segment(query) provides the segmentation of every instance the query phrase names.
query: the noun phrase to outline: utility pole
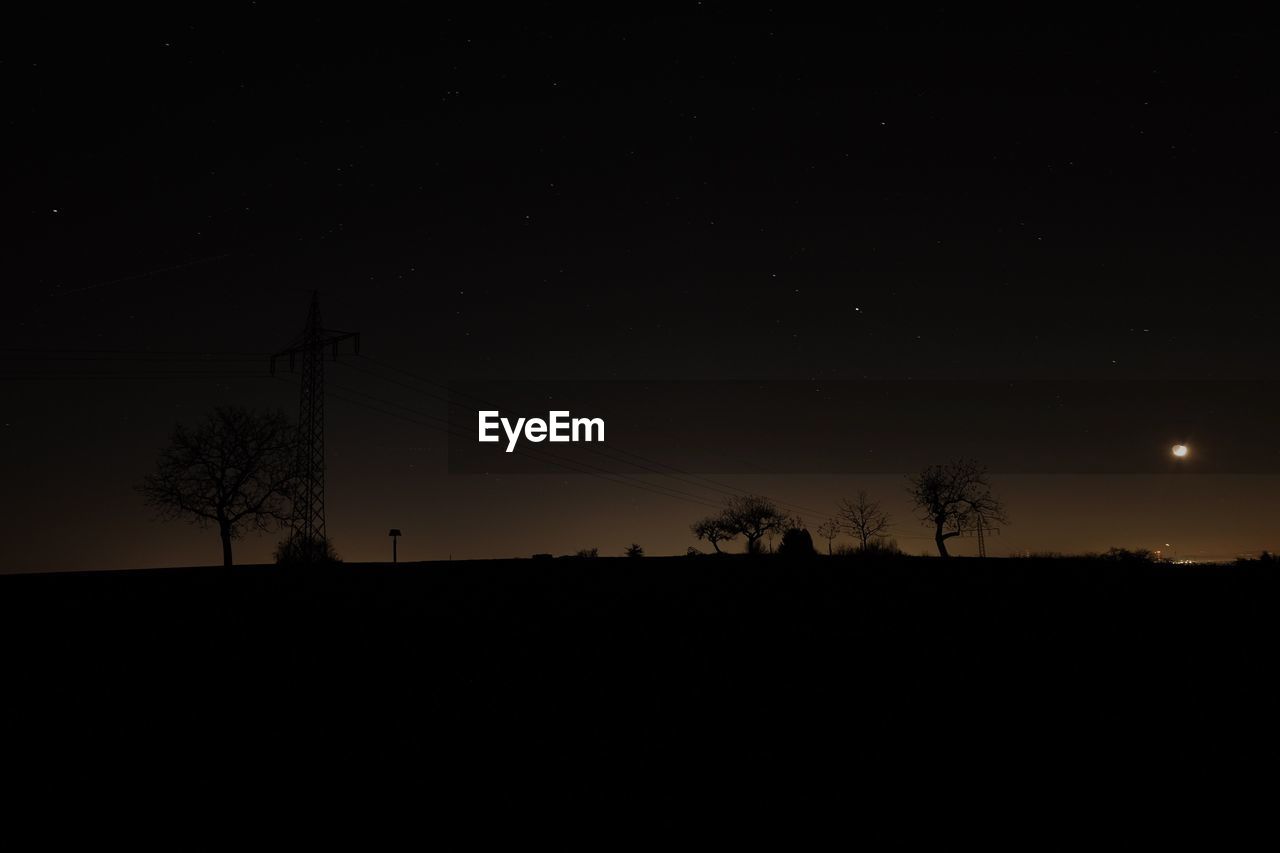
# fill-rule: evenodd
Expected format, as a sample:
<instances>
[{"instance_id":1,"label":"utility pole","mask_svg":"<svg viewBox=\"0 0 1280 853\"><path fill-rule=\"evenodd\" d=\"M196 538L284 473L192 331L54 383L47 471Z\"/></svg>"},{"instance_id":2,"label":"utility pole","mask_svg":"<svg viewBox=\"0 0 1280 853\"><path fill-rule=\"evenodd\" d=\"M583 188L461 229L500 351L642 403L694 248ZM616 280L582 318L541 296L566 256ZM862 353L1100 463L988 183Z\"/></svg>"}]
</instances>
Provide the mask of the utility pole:
<instances>
[{"instance_id":1,"label":"utility pole","mask_svg":"<svg viewBox=\"0 0 1280 853\"><path fill-rule=\"evenodd\" d=\"M359 333L325 329L321 320L318 292L313 292L306 325L301 335L288 346L271 356L270 369L274 376L277 358L288 357L290 371L296 371L299 358L301 362L300 399L296 453L298 477L294 494L289 549L294 557L304 563L313 563L324 557L326 539L324 497L324 355L327 347L336 361L341 341L351 340L354 352L359 353Z\"/></svg>"}]
</instances>

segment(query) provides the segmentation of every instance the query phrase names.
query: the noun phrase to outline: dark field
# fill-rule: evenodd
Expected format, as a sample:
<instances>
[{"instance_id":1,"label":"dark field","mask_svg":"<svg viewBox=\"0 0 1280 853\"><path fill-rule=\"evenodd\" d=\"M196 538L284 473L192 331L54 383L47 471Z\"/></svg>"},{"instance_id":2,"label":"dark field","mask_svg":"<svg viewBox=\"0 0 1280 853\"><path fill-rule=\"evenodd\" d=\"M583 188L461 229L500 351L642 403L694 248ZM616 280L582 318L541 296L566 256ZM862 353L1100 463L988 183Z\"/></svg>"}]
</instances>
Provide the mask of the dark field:
<instances>
[{"instance_id":1,"label":"dark field","mask_svg":"<svg viewBox=\"0 0 1280 853\"><path fill-rule=\"evenodd\" d=\"M63 801L112 789L244 797L392 791L442 813L506 814L519 809L580 821L618 807L641 808L649 825L722 808L762 818L795 806L815 812L892 807L937 816L933 803L966 804L969 819L1026 812L1048 802L1078 822L1118 809L1131 813L1143 797L1244 787L1261 797L1277 756L1277 575L1260 567L1155 566L1069 560L786 560L706 557L355 565L291 575L269 566L0 577L7 775L31 790L55 790Z\"/></svg>"}]
</instances>

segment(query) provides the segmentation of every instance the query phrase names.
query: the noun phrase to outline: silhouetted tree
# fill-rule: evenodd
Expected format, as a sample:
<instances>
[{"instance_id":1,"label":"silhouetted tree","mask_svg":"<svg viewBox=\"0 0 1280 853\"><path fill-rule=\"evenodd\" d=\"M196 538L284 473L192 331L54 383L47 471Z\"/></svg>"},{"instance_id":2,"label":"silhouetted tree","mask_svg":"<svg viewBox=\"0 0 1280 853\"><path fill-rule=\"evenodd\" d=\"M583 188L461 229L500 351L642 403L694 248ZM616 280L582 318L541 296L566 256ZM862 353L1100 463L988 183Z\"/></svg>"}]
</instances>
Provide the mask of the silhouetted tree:
<instances>
[{"instance_id":1,"label":"silhouetted tree","mask_svg":"<svg viewBox=\"0 0 1280 853\"><path fill-rule=\"evenodd\" d=\"M753 495L743 495L728 499L721 517L723 523L727 529L746 538L747 542L746 553L759 553L759 540L765 536L783 532L793 524L791 518L780 510L774 502L764 497Z\"/></svg>"},{"instance_id":2,"label":"silhouetted tree","mask_svg":"<svg viewBox=\"0 0 1280 853\"><path fill-rule=\"evenodd\" d=\"M801 527L790 527L782 535L778 551L780 556L791 557L815 557L816 553L811 535L808 530Z\"/></svg>"},{"instance_id":3,"label":"silhouetted tree","mask_svg":"<svg viewBox=\"0 0 1280 853\"><path fill-rule=\"evenodd\" d=\"M232 565L232 541L248 530L272 530L287 520L295 467L294 430L283 413L256 413L240 407L225 406L216 408L196 427L174 426L169 445L161 453L154 473L144 478L137 488L162 519L183 519L203 527L216 523L221 536L224 566Z\"/></svg>"},{"instance_id":4,"label":"silhouetted tree","mask_svg":"<svg viewBox=\"0 0 1280 853\"><path fill-rule=\"evenodd\" d=\"M832 555L832 541L839 536L842 531L838 520L833 518L826 521L817 528L818 535L826 540L828 544L828 556Z\"/></svg>"},{"instance_id":5,"label":"silhouetted tree","mask_svg":"<svg viewBox=\"0 0 1280 853\"><path fill-rule=\"evenodd\" d=\"M582 558L586 559L598 557L598 547L594 547L580 550L574 555L578 558Z\"/></svg>"},{"instance_id":6,"label":"silhouetted tree","mask_svg":"<svg viewBox=\"0 0 1280 853\"><path fill-rule=\"evenodd\" d=\"M861 548L866 549L871 541L883 535L892 526L889 515L883 511L879 502L871 500L865 490L859 490L855 500L841 499L838 514L844 527L859 540Z\"/></svg>"},{"instance_id":7,"label":"silhouetted tree","mask_svg":"<svg viewBox=\"0 0 1280 853\"><path fill-rule=\"evenodd\" d=\"M625 556L632 558L639 558L644 556L644 549L639 544L633 543L625 549Z\"/></svg>"},{"instance_id":8,"label":"silhouetted tree","mask_svg":"<svg viewBox=\"0 0 1280 853\"><path fill-rule=\"evenodd\" d=\"M960 460L949 464L929 466L909 480L908 491L920 515L921 523L934 526L934 538L940 557L949 557L945 541L959 535L980 518L987 521L1007 521L1003 506L991 491L985 468L972 460Z\"/></svg>"},{"instance_id":9,"label":"silhouetted tree","mask_svg":"<svg viewBox=\"0 0 1280 853\"><path fill-rule=\"evenodd\" d=\"M736 536L737 532L729 528L722 513L715 516L710 516L691 525L691 532L700 540L704 540L710 543L717 554L723 553L718 546L718 542L730 540Z\"/></svg>"}]
</instances>

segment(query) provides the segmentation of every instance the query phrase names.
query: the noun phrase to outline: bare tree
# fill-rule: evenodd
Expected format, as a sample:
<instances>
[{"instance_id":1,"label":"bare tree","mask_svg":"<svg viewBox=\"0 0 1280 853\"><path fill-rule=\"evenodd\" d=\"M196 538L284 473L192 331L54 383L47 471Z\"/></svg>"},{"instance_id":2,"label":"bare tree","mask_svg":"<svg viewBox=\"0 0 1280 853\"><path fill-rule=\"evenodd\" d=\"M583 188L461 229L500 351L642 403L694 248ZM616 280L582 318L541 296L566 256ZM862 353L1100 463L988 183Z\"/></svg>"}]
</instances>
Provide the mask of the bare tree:
<instances>
[{"instance_id":1,"label":"bare tree","mask_svg":"<svg viewBox=\"0 0 1280 853\"><path fill-rule=\"evenodd\" d=\"M736 531L729 529L722 515L707 517L690 526L691 532L701 541L705 540L710 543L717 554L723 553L720 549L718 543L732 539L737 535Z\"/></svg>"},{"instance_id":2,"label":"bare tree","mask_svg":"<svg viewBox=\"0 0 1280 853\"><path fill-rule=\"evenodd\" d=\"M747 553L756 553L760 551L759 540L766 535L780 534L793 524L793 520L772 501L764 497L753 495L735 496L726 501L726 507L721 516L722 521L727 529L744 536L747 541Z\"/></svg>"},{"instance_id":3,"label":"bare tree","mask_svg":"<svg viewBox=\"0 0 1280 853\"><path fill-rule=\"evenodd\" d=\"M841 526L837 519L833 518L826 521L817 527L817 534L828 542L828 555L831 556L832 552L832 541L839 536L842 531Z\"/></svg>"},{"instance_id":4,"label":"bare tree","mask_svg":"<svg viewBox=\"0 0 1280 853\"><path fill-rule=\"evenodd\" d=\"M880 503L871 499L865 490L859 490L855 500L841 499L838 515L845 528L859 540L860 548L866 549L871 541L885 534L892 525L889 515L882 510Z\"/></svg>"},{"instance_id":5,"label":"bare tree","mask_svg":"<svg viewBox=\"0 0 1280 853\"><path fill-rule=\"evenodd\" d=\"M295 458L295 431L282 413L254 413L242 407L217 407L194 429L180 424L173 429L168 447L161 452L155 472L145 477L136 488L162 519L182 519L202 527L216 523L221 537L224 566L232 565L232 541L248 530L270 531L288 521L289 500L294 480Z\"/></svg>"},{"instance_id":6,"label":"bare tree","mask_svg":"<svg viewBox=\"0 0 1280 853\"><path fill-rule=\"evenodd\" d=\"M960 460L946 465L931 465L909 480L908 491L919 513L922 524L933 525L935 542L941 557L949 557L945 543L947 539L960 535L973 524L988 521L1008 522L1003 505L992 493L986 474L986 469L974 460Z\"/></svg>"}]
</instances>

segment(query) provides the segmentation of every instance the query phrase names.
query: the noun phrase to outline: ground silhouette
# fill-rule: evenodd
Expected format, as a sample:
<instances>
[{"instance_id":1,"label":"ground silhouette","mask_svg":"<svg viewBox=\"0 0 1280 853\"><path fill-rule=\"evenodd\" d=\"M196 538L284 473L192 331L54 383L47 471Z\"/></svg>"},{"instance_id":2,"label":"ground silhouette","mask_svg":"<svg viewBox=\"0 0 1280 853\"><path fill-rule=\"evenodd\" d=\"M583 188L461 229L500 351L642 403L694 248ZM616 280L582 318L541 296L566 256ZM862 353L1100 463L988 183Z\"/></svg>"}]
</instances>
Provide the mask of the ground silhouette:
<instances>
[{"instance_id":1,"label":"ground silhouette","mask_svg":"<svg viewBox=\"0 0 1280 853\"><path fill-rule=\"evenodd\" d=\"M709 555L702 556L335 565L292 571L266 566L0 577L0 645L9 697L0 718L12 738L7 772L34 790L89 794L109 787L176 788L193 796L389 788L435 808L480 810L485 820L516 807L583 820L622 799L649 804L656 815L693 802L698 809L848 808L851 803L933 809L937 802L1014 803L1154 785L1192 768L1241 756L1264 764L1276 756L1277 697L1273 678L1280 627L1272 612L1280 578L1271 563L1205 567L1094 559L849 558Z\"/></svg>"}]
</instances>

